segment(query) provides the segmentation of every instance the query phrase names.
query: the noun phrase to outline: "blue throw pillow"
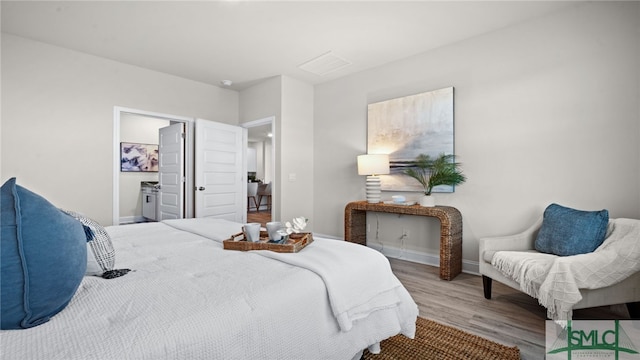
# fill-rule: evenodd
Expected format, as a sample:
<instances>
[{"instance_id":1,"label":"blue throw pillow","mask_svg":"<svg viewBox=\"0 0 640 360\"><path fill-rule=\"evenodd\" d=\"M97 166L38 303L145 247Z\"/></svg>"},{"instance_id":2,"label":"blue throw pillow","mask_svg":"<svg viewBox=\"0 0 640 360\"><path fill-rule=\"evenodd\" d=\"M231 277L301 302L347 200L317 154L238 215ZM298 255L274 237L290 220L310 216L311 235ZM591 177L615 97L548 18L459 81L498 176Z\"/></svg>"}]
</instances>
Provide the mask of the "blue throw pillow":
<instances>
[{"instance_id":1,"label":"blue throw pillow","mask_svg":"<svg viewBox=\"0 0 640 360\"><path fill-rule=\"evenodd\" d=\"M543 222L535 242L535 249L540 252L553 254L561 256L567 256L587 253L592 252L602 244L605 238L606 233L609 220L609 214L607 210L593 211L583 211L569 208L556 204L551 204L544 210Z\"/></svg>"},{"instance_id":2,"label":"blue throw pillow","mask_svg":"<svg viewBox=\"0 0 640 360\"><path fill-rule=\"evenodd\" d=\"M16 180L12 177L0 189L0 201L1 205L0 222L1 231L0 256L1 265L0 294L1 306L0 329L17 329L34 327L46 322L65 307L74 295L84 276L87 263L87 253L86 236L81 223L58 209L42 197L16 184Z\"/></svg>"}]
</instances>

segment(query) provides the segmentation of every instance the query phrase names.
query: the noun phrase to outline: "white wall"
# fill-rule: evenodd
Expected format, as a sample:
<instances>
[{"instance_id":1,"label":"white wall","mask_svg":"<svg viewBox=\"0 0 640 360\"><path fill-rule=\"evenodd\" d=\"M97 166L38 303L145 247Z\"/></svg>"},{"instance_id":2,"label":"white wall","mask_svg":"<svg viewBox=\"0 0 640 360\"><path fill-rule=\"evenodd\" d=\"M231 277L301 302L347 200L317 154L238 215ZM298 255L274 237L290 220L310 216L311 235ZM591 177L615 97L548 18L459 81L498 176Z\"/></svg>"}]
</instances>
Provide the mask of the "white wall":
<instances>
[{"instance_id":1,"label":"white wall","mask_svg":"<svg viewBox=\"0 0 640 360\"><path fill-rule=\"evenodd\" d=\"M313 232L316 219L314 215L314 186L315 182L314 171L314 119L313 108L314 90L312 86L289 77L283 77L282 90L283 97L280 134L281 160L282 198L282 215L281 220L289 220L295 217L303 216L310 219L307 230Z\"/></svg>"},{"instance_id":2,"label":"white wall","mask_svg":"<svg viewBox=\"0 0 640 360\"><path fill-rule=\"evenodd\" d=\"M3 181L17 175L19 183L46 196L56 205L86 213L106 225L111 223L113 151L113 106L118 106L233 123L275 116L276 134L283 136L276 149L276 192L282 192L286 213L281 214L277 195L274 199L276 219L304 215L310 217L315 231L337 237L343 237L343 213L346 202L364 198L364 177L357 176L354 157L366 152L366 107L368 103L454 85L455 89L456 151L470 180L451 194L437 195L439 203L458 207L464 216L464 259L477 261L477 240L480 236L511 233L527 226L552 201L584 209L609 208L613 217L640 217L640 168L639 33L640 5L636 2L578 4L571 9L314 87L286 77L272 78L240 93L135 67L2 33L2 119L0 175ZM434 224L407 217L379 216L383 244L429 253L438 248ZM411 229L411 236L401 245L397 238L403 226ZM295 182L288 182L288 174L296 174Z\"/></svg>"},{"instance_id":3,"label":"white wall","mask_svg":"<svg viewBox=\"0 0 640 360\"><path fill-rule=\"evenodd\" d=\"M271 182L273 177L272 172L273 161L272 160L272 143L271 138L268 138L264 141L248 141L248 151L247 158L249 172L253 171L256 172L256 179L258 179L265 183ZM254 170L251 170L251 166L254 166Z\"/></svg>"},{"instance_id":4,"label":"white wall","mask_svg":"<svg viewBox=\"0 0 640 360\"><path fill-rule=\"evenodd\" d=\"M367 104L373 102L451 86L455 86L455 149L468 180L452 194L436 194L437 203L457 207L464 217L463 257L469 270L478 259L478 238L485 236L507 234L525 229L552 202L586 210L607 208L612 217L640 217L640 72L640 4L636 2L578 4L565 11L464 41L394 63L316 86L315 91L314 150L315 177L314 196L315 231L343 238L343 214L346 203L364 198L364 177L357 175L356 156L367 152ZM369 243L406 249L395 255L408 257L412 251L437 255L438 243L437 221L425 222L420 218L370 214ZM409 239L400 240L403 228L410 229ZM375 240L376 220L380 223L379 240Z\"/></svg>"},{"instance_id":5,"label":"white wall","mask_svg":"<svg viewBox=\"0 0 640 360\"><path fill-rule=\"evenodd\" d=\"M282 80L280 76L276 76L265 80L249 88L242 90L239 96L241 105L239 112L240 123L242 123L267 118L271 116L277 116L276 123L281 113L282 91Z\"/></svg>"},{"instance_id":6,"label":"white wall","mask_svg":"<svg viewBox=\"0 0 640 360\"><path fill-rule=\"evenodd\" d=\"M261 145L261 142L253 142L249 141L247 145L247 171L250 172L258 173L258 156L257 156L259 145Z\"/></svg>"},{"instance_id":7,"label":"white wall","mask_svg":"<svg viewBox=\"0 0 640 360\"><path fill-rule=\"evenodd\" d=\"M272 213L273 219L281 219L281 205L280 205L281 183L282 183L280 173L281 165L280 161L281 147L280 139L282 91L282 80L279 76L268 79L240 92L239 96L241 105L240 110L240 124L274 116L275 140L275 174L273 174L272 201Z\"/></svg>"},{"instance_id":8,"label":"white wall","mask_svg":"<svg viewBox=\"0 0 640 360\"><path fill-rule=\"evenodd\" d=\"M113 119L114 105L154 112L201 118L233 124L238 124L238 92L180 78L37 42L2 33L2 110L1 167L2 181L15 176L20 184L44 196L57 206L81 212L108 226L112 222L113 152Z\"/></svg>"},{"instance_id":9,"label":"white wall","mask_svg":"<svg viewBox=\"0 0 640 360\"><path fill-rule=\"evenodd\" d=\"M241 108L241 123L268 117L275 116L275 166L276 170L272 192L273 217L286 222L294 217L304 216L313 220L314 157L313 150L313 112L314 88L310 85L286 76L279 76L267 80L241 92L240 96ZM309 231L313 229L313 221L308 226Z\"/></svg>"},{"instance_id":10,"label":"white wall","mask_svg":"<svg viewBox=\"0 0 640 360\"><path fill-rule=\"evenodd\" d=\"M262 153L263 157L264 180L267 184L269 182L273 182L273 171L274 167L273 150L273 142L271 140L263 142L263 146L264 145Z\"/></svg>"}]
</instances>

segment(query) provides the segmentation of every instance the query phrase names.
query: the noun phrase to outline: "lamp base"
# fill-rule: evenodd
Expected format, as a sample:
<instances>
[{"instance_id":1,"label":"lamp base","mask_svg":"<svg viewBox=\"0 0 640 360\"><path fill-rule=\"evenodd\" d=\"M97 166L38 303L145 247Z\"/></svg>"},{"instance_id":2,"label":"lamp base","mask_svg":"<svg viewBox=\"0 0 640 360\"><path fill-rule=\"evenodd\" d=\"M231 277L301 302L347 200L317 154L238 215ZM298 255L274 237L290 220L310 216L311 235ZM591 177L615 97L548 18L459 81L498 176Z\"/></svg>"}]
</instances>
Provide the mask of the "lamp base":
<instances>
[{"instance_id":1,"label":"lamp base","mask_svg":"<svg viewBox=\"0 0 640 360\"><path fill-rule=\"evenodd\" d=\"M369 175L366 179L366 198L368 203L377 203L381 202L381 184L380 177L375 175Z\"/></svg>"}]
</instances>

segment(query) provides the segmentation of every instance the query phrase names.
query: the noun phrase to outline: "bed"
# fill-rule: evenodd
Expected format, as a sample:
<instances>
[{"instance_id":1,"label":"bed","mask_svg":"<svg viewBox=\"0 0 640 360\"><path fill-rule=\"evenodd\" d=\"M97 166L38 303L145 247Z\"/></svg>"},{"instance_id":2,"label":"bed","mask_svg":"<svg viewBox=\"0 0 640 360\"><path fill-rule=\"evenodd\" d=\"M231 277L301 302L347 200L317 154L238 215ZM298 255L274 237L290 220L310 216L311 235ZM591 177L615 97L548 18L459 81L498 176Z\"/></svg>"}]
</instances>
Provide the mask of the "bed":
<instances>
[{"instance_id":1,"label":"bed","mask_svg":"<svg viewBox=\"0 0 640 360\"><path fill-rule=\"evenodd\" d=\"M386 258L374 250L360 245L314 236L314 241L297 254L282 254L266 251L241 252L223 249L223 240L241 231L242 224L211 218L171 220L161 222L105 227L115 250L115 267L132 269L128 274L114 279L105 279L95 276L84 276L77 291L66 307L44 324L21 330L4 330L0 332L1 350L3 359L263 359L358 359L363 349L379 352L379 342L396 334L413 337L418 309L410 295L393 274Z\"/></svg>"}]
</instances>

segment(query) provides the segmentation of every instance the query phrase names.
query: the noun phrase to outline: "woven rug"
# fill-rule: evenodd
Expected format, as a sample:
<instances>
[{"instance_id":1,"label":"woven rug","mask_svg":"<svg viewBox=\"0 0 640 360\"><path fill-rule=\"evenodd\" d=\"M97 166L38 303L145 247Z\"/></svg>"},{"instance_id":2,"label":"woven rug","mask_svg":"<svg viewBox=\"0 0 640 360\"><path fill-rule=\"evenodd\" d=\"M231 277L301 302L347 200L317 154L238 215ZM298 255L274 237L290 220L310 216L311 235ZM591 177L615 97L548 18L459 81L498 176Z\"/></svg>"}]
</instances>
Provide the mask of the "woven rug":
<instances>
[{"instance_id":1,"label":"woven rug","mask_svg":"<svg viewBox=\"0 0 640 360\"><path fill-rule=\"evenodd\" d=\"M381 353L377 355L372 354L365 350L361 360L414 360L419 359L423 360L476 359L481 360L498 359L503 360L520 359L519 349L515 347L508 347L452 327L441 324L433 321L418 317L416 325L416 334L415 339L410 339L402 335L397 335L381 342Z\"/></svg>"}]
</instances>

